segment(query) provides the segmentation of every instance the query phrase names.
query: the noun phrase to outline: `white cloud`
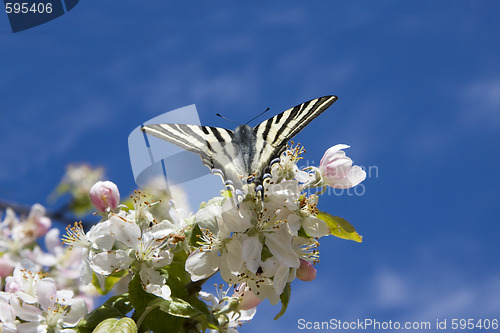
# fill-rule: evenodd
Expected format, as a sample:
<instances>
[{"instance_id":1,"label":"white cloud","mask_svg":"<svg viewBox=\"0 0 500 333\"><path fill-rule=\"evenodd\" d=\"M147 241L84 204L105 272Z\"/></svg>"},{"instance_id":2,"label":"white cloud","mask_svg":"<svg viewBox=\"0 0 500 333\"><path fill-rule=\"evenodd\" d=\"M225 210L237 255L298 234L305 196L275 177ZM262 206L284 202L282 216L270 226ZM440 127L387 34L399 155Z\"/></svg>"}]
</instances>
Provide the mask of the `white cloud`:
<instances>
[{"instance_id":1,"label":"white cloud","mask_svg":"<svg viewBox=\"0 0 500 333\"><path fill-rule=\"evenodd\" d=\"M472 82L464 87L462 96L464 104L460 116L460 120L464 126L469 127L473 126L477 127L479 126L484 129L498 129L500 126L500 78L493 78L491 79L482 79Z\"/></svg>"}]
</instances>

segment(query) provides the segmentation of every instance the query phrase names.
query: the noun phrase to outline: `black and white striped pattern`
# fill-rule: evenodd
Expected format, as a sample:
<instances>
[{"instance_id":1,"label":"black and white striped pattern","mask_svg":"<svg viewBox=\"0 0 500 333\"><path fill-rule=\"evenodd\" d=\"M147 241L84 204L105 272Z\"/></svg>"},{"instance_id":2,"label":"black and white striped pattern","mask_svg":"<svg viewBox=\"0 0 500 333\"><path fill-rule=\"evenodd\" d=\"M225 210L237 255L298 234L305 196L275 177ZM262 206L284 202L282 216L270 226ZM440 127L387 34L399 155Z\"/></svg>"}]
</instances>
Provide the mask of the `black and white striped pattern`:
<instances>
[{"instance_id":1,"label":"black and white striped pattern","mask_svg":"<svg viewBox=\"0 0 500 333\"><path fill-rule=\"evenodd\" d=\"M265 121L253 128L246 125L239 126L233 131L222 128L215 127L179 124L159 124L143 126L142 130L146 133L174 144L188 151L198 154L201 158L203 163L209 167L214 173L219 173L227 185L231 185L236 189L241 189L242 185L250 181L260 184L263 175L273 159L279 157L286 147L286 143L291 139L308 124L337 100L337 96L325 96L304 103L287 110Z\"/></svg>"}]
</instances>

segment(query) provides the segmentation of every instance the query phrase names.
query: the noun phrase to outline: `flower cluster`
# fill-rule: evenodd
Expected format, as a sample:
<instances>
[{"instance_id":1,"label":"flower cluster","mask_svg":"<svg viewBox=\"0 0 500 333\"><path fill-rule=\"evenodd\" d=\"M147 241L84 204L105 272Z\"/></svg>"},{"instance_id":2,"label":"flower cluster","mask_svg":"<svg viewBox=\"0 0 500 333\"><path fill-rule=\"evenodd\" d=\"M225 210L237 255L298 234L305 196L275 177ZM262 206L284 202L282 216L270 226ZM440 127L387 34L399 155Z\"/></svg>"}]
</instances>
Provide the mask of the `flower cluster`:
<instances>
[{"instance_id":1,"label":"flower cluster","mask_svg":"<svg viewBox=\"0 0 500 333\"><path fill-rule=\"evenodd\" d=\"M18 217L10 207L5 211L3 219L0 223L0 289L0 325L2 332L25 332L49 330L56 332L73 327L87 312L87 306L92 307L96 289L90 286L85 286L80 283L80 273L82 265L81 254L77 251L71 251L62 246L58 228L51 228L52 221L45 214L45 208L39 204L35 204L26 218ZM43 250L37 241L43 236L46 250Z\"/></svg>"},{"instance_id":2,"label":"flower cluster","mask_svg":"<svg viewBox=\"0 0 500 333\"><path fill-rule=\"evenodd\" d=\"M164 327L184 327L185 331L236 332L238 327L252 319L260 302L268 298L272 304L283 303L282 314L289 299L290 283L296 279L311 281L317 276L314 264L319 261L318 240L328 234L361 242L360 237L346 221L318 210L319 194L325 186L349 188L365 179L366 174L341 151L349 146L337 145L328 150L318 166L300 170L297 164L305 150L299 146L290 146L270 167L270 173L252 183L244 184L242 192L227 189L220 196L203 203L194 215L175 207L173 202L162 204L141 191L136 191L120 206L120 195L116 185L108 181L99 181L87 189L89 194L77 208L92 203L101 219L87 231L81 222L67 228L63 241L68 247L61 246L58 229L50 229L51 223L42 206L36 204L25 219L19 218L8 208L0 225L0 288L0 316L2 332L106 332L115 325L128 325L130 332L145 331L163 332ZM231 294L219 285L216 295L201 290L203 283L218 272L228 285L235 289ZM86 316L88 308L93 309L92 298L97 290L104 295L112 290L115 296ZM64 184L74 189L80 188L78 175L89 172L81 169L72 169ZM37 244L37 238L45 236L46 252ZM116 318L133 311L132 318ZM314 194L308 193L314 188L318 191Z\"/></svg>"},{"instance_id":3,"label":"flower cluster","mask_svg":"<svg viewBox=\"0 0 500 333\"><path fill-rule=\"evenodd\" d=\"M198 211L194 220L201 230L201 235L198 243L199 247L192 252L186 262L186 269L191 275L193 282L206 279L218 271L228 284L245 284L260 300L269 299L272 305L278 303L285 287L297 277L303 280L314 279L315 271L311 264L319 261L318 239L331 233L331 227L325 220L318 217L318 195L307 195L304 189L331 184L334 177L337 183L355 185L365 178L364 172L358 167L354 167L357 177L353 177L344 161L338 162L339 158L349 159L338 148L335 155L328 150L319 167L307 173L296 166L304 149L298 146L288 148L278 161L272 165L270 174L265 176L262 185L262 190L255 192L255 184L247 185L245 198L235 206L234 200L218 198L212 200ZM342 169L333 176L337 167Z\"/></svg>"}]
</instances>

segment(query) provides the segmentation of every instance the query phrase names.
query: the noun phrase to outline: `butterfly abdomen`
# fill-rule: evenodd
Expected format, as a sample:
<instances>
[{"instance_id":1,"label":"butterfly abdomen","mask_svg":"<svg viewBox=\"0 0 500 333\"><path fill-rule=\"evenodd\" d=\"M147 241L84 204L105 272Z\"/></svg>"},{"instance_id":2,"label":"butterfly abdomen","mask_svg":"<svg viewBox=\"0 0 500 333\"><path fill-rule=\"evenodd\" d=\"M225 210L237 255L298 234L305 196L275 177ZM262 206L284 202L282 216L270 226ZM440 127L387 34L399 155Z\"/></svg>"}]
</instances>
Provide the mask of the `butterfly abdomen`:
<instances>
[{"instance_id":1,"label":"butterfly abdomen","mask_svg":"<svg viewBox=\"0 0 500 333\"><path fill-rule=\"evenodd\" d=\"M236 128L234 132L233 142L240 150L239 154L240 154L247 176L252 174L256 170L252 170L252 162L254 158L255 154L255 146L256 138L251 127L247 125L241 125Z\"/></svg>"}]
</instances>

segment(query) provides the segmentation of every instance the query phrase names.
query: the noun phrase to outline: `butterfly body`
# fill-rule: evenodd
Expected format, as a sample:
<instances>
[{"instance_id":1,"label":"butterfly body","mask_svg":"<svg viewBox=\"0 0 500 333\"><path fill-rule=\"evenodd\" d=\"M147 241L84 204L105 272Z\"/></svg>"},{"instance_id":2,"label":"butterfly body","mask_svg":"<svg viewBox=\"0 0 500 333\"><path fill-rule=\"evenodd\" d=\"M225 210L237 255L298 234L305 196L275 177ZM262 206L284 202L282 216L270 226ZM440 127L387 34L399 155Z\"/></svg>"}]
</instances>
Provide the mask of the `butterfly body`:
<instances>
[{"instance_id":1,"label":"butterfly body","mask_svg":"<svg viewBox=\"0 0 500 333\"><path fill-rule=\"evenodd\" d=\"M262 178L269 168L271 161L279 157L286 148L286 143L306 126L310 122L337 100L337 96L325 96L298 105L264 121L253 128L247 125L240 125L233 131L227 129L216 127L181 124L157 124L143 126L142 130L146 133L174 144L188 151L194 152L200 156L203 163L215 173L219 174L227 185L237 190L242 190L244 185L254 182L258 187L262 182Z\"/></svg>"}]
</instances>

